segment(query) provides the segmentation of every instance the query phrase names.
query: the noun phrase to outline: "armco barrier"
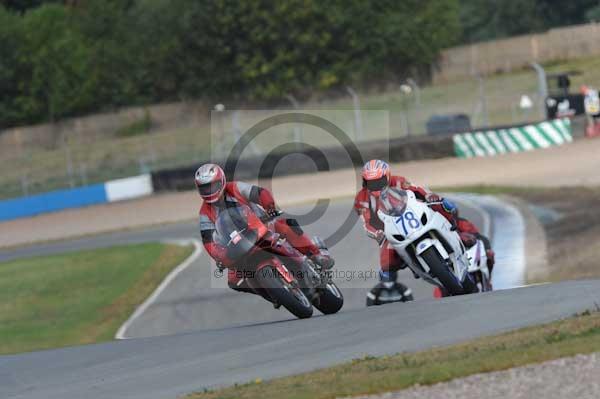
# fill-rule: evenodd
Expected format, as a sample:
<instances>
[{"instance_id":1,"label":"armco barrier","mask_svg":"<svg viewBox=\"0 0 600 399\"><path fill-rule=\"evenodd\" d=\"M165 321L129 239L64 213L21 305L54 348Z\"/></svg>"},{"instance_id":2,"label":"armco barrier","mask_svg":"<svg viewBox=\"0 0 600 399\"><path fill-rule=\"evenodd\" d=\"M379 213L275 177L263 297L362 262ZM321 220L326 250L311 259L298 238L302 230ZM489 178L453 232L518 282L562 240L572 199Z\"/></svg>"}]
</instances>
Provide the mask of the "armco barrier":
<instances>
[{"instance_id":1,"label":"armco barrier","mask_svg":"<svg viewBox=\"0 0 600 399\"><path fill-rule=\"evenodd\" d=\"M239 159L235 172L235 179L253 179L257 177L264 178L298 174L314 173L318 170L314 160L322 160L327 170L334 170L347 168L352 164L349 155L349 149L341 146L321 149L307 148L298 151ZM377 158L394 162L451 157L454 155L452 136L443 137L419 136L357 143L362 158L351 166L360 167L365 160ZM155 192L166 191L190 190L194 189L193 176L196 169L203 161L196 164L178 168L152 172L152 184ZM206 162L215 162L221 165L226 164L221 160L206 160Z\"/></svg>"},{"instance_id":2,"label":"armco barrier","mask_svg":"<svg viewBox=\"0 0 600 399\"><path fill-rule=\"evenodd\" d=\"M0 221L4 221L72 208L76 208L150 195L153 191L150 174L146 174L129 178L121 179L99 184L64 190L56 191L24 197L0 201Z\"/></svg>"},{"instance_id":3,"label":"armco barrier","mask_svg":"<svg viewBox=\"0 0 600 399\"><path fill-rule=\"evenodd\" d=\"M152 194L153 190L151 175L147 174L137 176L114 180L104 183L106 193L107 201L112 202L130 199Z\"/></svg>"},{"instance_id":4,"label":"armco barrier","mask_svg":"<svg viewBox=\"0 0 600 399\"><path fill-rule=\"evenodd\" d=\"M486 130L457 134L453 138L456 157L465 158L493 156L509 153L522 152L546 148L572 142L573 138L570 119L564 118L524 126L492 130Z\"/></svg>"}]
</instances>

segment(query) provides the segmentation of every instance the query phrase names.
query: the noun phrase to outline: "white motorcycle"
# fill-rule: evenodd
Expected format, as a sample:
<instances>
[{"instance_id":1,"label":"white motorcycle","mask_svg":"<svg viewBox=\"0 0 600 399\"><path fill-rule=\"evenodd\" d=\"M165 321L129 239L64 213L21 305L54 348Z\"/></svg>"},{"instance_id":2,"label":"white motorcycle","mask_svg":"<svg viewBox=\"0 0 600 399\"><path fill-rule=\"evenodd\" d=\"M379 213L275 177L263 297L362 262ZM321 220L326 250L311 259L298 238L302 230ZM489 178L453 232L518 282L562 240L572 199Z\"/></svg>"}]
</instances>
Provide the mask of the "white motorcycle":
<instances>
[{"instance_id":1,"label":"white motorcycle","mask_svg":"<svg viewBox=\"0 0 600 399\"><path fill-rule=\"evenodd\" d=\"M479 272L471 262L469 255L458 234L447 219L441 214L431 209L427 203L417 200L413 192L401 190L396 188L390 188L381 193L378 215L380 219L384 224L384 232L390 246L394 249L416 276L440 288L445 295L459 295L479 292L479 287L472 277L471 272Z\"/></svg>"},{"instance_id":2,"label":"white motorcycle","mask_svg":"<svg viewBox=\"0 0 600 399\"><path fill-rule=\"evenodd\" d=\"M489 269L487 265L487 258L485 246L482 240L478 239L474 245L467 249L467 255L470 261L468 271L472 278L476 283L480 291L483 292L492 291L491 277Z\"/></svg>"}]
</instances>

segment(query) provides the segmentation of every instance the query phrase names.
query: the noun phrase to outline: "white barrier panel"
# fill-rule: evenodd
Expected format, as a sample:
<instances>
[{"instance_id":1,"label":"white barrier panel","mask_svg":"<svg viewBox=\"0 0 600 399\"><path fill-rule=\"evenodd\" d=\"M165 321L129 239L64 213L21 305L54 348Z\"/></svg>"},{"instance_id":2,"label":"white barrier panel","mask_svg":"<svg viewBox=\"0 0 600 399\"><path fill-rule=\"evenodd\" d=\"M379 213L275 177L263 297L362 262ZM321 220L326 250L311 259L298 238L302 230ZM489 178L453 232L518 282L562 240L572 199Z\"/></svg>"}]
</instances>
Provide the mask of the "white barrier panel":
<instances>
[{"instance_id":1,"label":"white barrier panel","mask_svg":"<svg viewBox=\"0 0 600 399\"><path fill-rule=\"evenodd\" d=\"M152 194L153 190L151 175L148 174L138 176L114 180L105 183L105 189L108 202L118 201L135 198Z\"/></svg>"}]
</instances>

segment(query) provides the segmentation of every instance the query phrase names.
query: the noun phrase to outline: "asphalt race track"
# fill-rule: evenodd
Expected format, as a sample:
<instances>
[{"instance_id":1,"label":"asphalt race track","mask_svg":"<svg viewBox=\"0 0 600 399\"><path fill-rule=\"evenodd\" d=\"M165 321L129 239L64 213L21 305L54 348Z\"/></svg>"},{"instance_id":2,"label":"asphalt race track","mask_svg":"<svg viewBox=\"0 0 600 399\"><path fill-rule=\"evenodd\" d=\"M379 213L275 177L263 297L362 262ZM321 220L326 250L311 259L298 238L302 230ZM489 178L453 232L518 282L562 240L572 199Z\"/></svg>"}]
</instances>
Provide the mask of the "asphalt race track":
<instances>
[{"instance_id":1,"label":"asphalt race track","mask_svg":"<svg viewBox=\"0 0 600 399\"><path fill-rule=\"evenodd\" d=\"M568 316L595 307L600 301L600 281L583 281L537 286L441 300L431 299L431 287L413 279L409 273L403 273L402 280L410 285L417 300L412 303L365 309L364 304L366 290L374 281L339 281L347 301L343 311L333 316L317 316L307 320L294 320L284 309L276 310L258 297L210 288L211 279L205 255L182 273L148 311L131 326L130 336L169 334L179 330L190 332L9 356L0 356L0 398L161 398L167 399L211 387L293 374L335 364L368 354L377 355L422 349L456 342ZM16 250L0 253L0 260L21 256L38 255L92 247L161 239L188 238L197 234L195 224L188 223L150 229L143 232L126 232ZM332 248L338 267L348 270L371 268L376 270L377 258L375 244L363 236L361 225L356 225L341 243ZM347 215L350 201L335 202L320 220L305 229L326 236L338 227L334 222ZM463 214L481 225L483 216L463 205Z\"/></svg>"},{"instance_id":2,"label":"asphalt race track","mask_svg":"<svg viewBox=\"0 0 600 399\"><path fill-rule=\"evenodd\" d=\"M240 294L227 288L225 278L215 280L208 255L203 252L198 260L180 274L145 312L133 322L126 332L125 337L147 337L185 332L291 319L293 316L284 310L274 310L271 305L258 296ZM366 291L376 284L379 261L376 243L365 236L361 223L357 222L346 237L331 249L336 260L337 284L342 288L345 299L344 310L365 308ZM150 241L185 239L199 236L197 224L193 222L152 228L141 231L115 233L0 252L0 261L27 256L38 256L76 250ZM335 231L351 211L352 203L349 199L334 201L322 217L304 228L311 235L318 234L325 239ZM400 280L409 285L416 299L423 299L432 297L432 289L430 285L414 279L411 272L400 272ZM485 224L482 212L465 201L460 201L461 211L479 226ZM295 215L307 214L312 206L297 206L286 210ZM363 272L360 277L354 272Z\"/></svg>"}]
</instances>

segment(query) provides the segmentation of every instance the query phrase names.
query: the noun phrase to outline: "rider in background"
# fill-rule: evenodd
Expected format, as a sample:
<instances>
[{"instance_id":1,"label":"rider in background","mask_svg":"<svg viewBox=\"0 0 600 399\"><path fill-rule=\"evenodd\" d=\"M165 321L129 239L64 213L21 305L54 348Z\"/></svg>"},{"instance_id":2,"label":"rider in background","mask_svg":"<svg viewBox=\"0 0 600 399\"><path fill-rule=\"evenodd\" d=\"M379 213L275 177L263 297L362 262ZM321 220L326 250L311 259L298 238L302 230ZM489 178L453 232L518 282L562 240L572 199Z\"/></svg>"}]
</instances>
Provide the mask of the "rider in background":
<instances>
[{"instance_id":1,"label":"rider in background","mask_svg":"<svg viewBox=\"0 0 600 399\"><path fill-rule=\"evenodd\" d=\"M405 263L393 249L389 247L383 231L384 225L377 215L379 197L382 191L391 186L404 190L412 191L419 200L431 203L440 203L431 205L432 209L442 214L456 229L464 245L470 247L476 243L477 238L481 238L484 243L488 260L488 266L491 273L494 263L494 253L487 238L481 234L475 225L466 219L458 217L458 209L451 201L444 199L422 187L412 185L405 177L391 175L390 165L381 160L371 160L366 163L362 170L363 187L355 197L354 208L362 218L367 235L377 241L380 248L380 283L369 292L371 297L380 297L381 291L401 287L400 291L405 293L401 300L405 300L410 294L410 290L404 288L405 286L396 282L398 270L405 268Z\"/></svg>"},{"instance_id":2,"label":"rider in background","mask_svg":"<svg viewBox=\"0 0 600 399\"><path fill-rule=\"evenodd\" d=\"M256 204L261 206L269 217L274 218L279 215L275 202L271 193L266 189L243 182L227 182L224 171L217 164L207 163L198 168L195 174L195 183L203 202L199 211L200 221L200 231L204 247L210 256L217 262L226 267L232 266L233 262L227 256L227 248L214 241L215 223L220 211L225 209L230 204L241 203L252 208L251 204ZM274 230L287 239L290 244L300 252L325 269L330 269L334 263L333 259L307 237L295 219L285 219L281 218L274 221ZM230 268L228 272L228 284L230 288L243 292L253 292L240 275Z\"/></svg>"}]
</instances>

